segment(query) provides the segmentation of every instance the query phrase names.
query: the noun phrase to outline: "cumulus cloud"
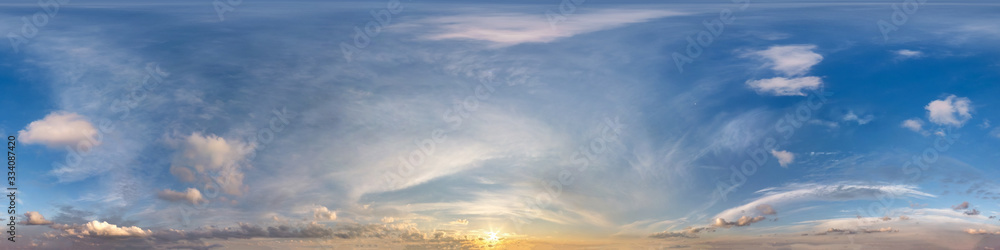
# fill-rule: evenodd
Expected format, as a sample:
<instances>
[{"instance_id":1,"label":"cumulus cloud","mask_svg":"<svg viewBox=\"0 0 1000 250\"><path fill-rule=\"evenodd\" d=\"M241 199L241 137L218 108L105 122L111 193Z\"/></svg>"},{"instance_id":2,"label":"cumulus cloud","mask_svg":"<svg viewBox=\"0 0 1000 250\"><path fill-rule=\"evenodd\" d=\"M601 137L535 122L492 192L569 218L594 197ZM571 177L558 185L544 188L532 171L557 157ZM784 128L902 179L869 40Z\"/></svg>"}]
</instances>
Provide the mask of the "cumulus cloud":
<instances>
[{"instance_id":1,"label":"cumulus cloud","mask_svg":"<svg viewBox=\"0 0 1000 250\"><path fill-rule=\"evenodd\" d=\"M80 238L85 237L144 237L149 236L152 232L149 230L144 230L138 227L133 226L129 227L122 227L106 222L100 222L95 220L82 225L52 225L53 228L61 230L64 236L76 237Z\"/></svg>"},{"instance_id":2,"label":"cumulus cloud","mask_svg":"<svg viewBox=\"0 0 1000 250\"><path fill-rule=\"evenodd\" d=\"M88 141L94 144L100 144L95 137L99 132L84 116L74 113L63 111L56 111L47 115L41 120L31 122L25 129L18 132L18 136L20 141L26 144L41 144L50 148L54 148L66 146L75 146L81 142Z\"/></svg>"},{"instance_id":3,"label":"cumulus cloud","mask_svg":"<svg viewBox=\"0 0 1000 250\"><path fill-rule=\"evenodd\" d=\"M331 211L327 208L322 206L315 208L313 211L313 215L314 219L319 220L335 220L337 219L337 215L335 211Z\"/></svg>"},{"instance_id":4,"label":"cumulus cloud","mask_svg":"<svg viewBox=\"0 0 1000 250\"><path fill-rule=\"evenodd\" d=\"M806 96L805 90L813 90L817 89L822 85L822 81L819 77L811 76L805 77L790 78L780 77L776 77L767 79L753 80L748 80L746 84L760 94L767 94L777 96Z\"/></svg>"},{"instance_id":5,"label":"cumulus cloud","mask_svg":"<svg viewBox=\"0 0 1000 250\"><path fill-rule=\"evenodd\" d=\"M781 73L787 76L798 76L807 73L811 68L822 60L823 56L812 51L817 46L813 45L786 45L782 46L773 46L765 50L751 52L750 55L757 56L766 59L771 69Z\"/></svg>"},{"instance_id":6,"label":"cumulus cloud","mask_svg":"<svg viewBox=\"0 0 1000 250\"><path fill-rule=\"evenodd\" d=\"M486 41L495 46L508 46L523 43L545 43L568 37L617 27L633 23L645 22L654 19L670 16L681 15L677 12L659 10L627 9L607 9L586 13L576 13L573 18L556 23L549 22L544 15L537 15L533 13L484 13L426 18L397 25L398 28L429 30L423 34L423 39L436 40L467 40Z\"/></svg>"},{"instance_id":7,"label":"cumulus cloud","mask_svg":"<svg viewBox=\"0 0 1000 250\"><path fill-rule=\"evenodd\" d=\"M168 189L158 192L157 197L164 200L171 201L184 201L191 204L196 205L203 202L207 201L202 195L200 191L196 189L192 188L188 188L185 192L179 192Z\"/></svg>"},{"instance_id":8,"label":"cumulus cloud","mask_svg":"<svg viewBox=\"0 0 1000 250\"><path fill-rule=\"evenodd\" d=\"M929 103L925 108L928 112L928 119L933 123L940 125L959 127L963 126L965 122L971 119L971 103L970 99L963 97L958 97L954 95L950 95L944 99L936 100Z\"/></svg>"},{"instance_id":9,"label":"cumulus cloud","mask_svg":"<svg viewBox=\"0 0 1000 250\"><path fill-rule=\"evenodd\" d=\"M794 154L790 152L786 151L780 151L773 149L772 148L771 153L777 160L778 158L779 165L783 167L787 167L788 165L794 161Z\"/></svg>"},{"instance_id":10,"label":"cumulus cloud","mask_svg":"<svg viewBox=\"0 0 1000 250\"><path fill-rule=\"evenodd\" d=\"M45 225L52 224L52 222L48 220L45 219L39 212L35 211L30 211L24 214L28 219L27 220L27 224L30 225Z\"/></svg>"},{"instance_id":11,"label":"cumulus cloud","mask_svg":"<svg viewBox=\"0 0 1000 250\"><path fill-rule=\"evenodd\" d=\"M766 219L764 216L758 216L754 217L746 216L741 216L738 220L729 222L722 218L716 218L712 226L718 227L729 228L735 226L740 227L749 225Z\"/></svg>"},{"instance_id":12,"label":"cumulus cloud","mask_svg":"<svg viewBox=\"0 0 1000 250\"><path fill-rule=\"evenodd\" d=\"M869 114L863 117L860 117L852 111L849 111L843 118L844 121L854 121L858 123L859 125L863 125L868 123L872 121L874 118L874 116Z\"/></svg>"},{"instance_id":13,"label":"cumulus cloud","mask_svg":"<svg viewBox=\"0 0 1000 250\"><path fill-rule=\"evenodd\" d=\"M244 175L241 169L241 164L245 164L244 159L246 150L242 150L241 144L213 135L203 135L199 133L194 133L175 143L180 148L180 152L176 155L169 172L182 181L194 181L196 173L204 176L203 181L206 186L215 183L219 185L224 193L232 195L242 195L244 187L243 183Z\"/></svg>"},{"instance_id":14,"label":"cumulus cloud","mask_svg":"<svg viewBox=\"0 0 1000 250\"><path fill-rule=\"evenodd\" d=\"M923 131L923 121L919 119L915 118L911 119L909 119L902 122L900 126L904 128L906 128L912 131L920 133L927 133Z\"/></svg>"}]
</instances>

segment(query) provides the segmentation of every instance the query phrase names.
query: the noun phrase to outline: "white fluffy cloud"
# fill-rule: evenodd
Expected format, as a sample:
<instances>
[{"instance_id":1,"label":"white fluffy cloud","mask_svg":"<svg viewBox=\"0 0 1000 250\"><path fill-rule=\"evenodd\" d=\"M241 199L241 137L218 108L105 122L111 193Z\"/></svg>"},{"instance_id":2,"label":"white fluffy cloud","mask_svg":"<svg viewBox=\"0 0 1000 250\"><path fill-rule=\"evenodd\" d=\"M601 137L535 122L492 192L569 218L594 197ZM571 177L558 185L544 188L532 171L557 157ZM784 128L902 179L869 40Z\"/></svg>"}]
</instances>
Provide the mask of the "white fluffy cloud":
<instances>
[{"instance_id":1,"label":"white fluffy cloud","mask_svg":"<svg viewBox=\"0 0 1000 250\"><path fill-rule=\"evenodd\" d=\"M773 149L772 148L771 153L774 157L778 159L779 165L783 167L787 167L788 165L794 161L794 154L790 152L786 151L778 151Z\"/></svg>"},{"instance_id":2,"label":"white fluffy cloud","mask_svg":"<svg viewBox=\"0 0 1000 250\"><path fill-rule=\"evenodd\" d=\"M98 131L84 116L74 113L62 111L56 111L47 115L41 120L32 122L27 126L25 130L20 130L18 134L19 140L26 144L41 144L51 148L55 148L65 146L74 146L82 141L95 140ZM90 143L98 144L97 140Z\"/></svg>"},{"instance_id":3,"label":"white fluffy cloud","mask_svg":"<svg viewBox=\"0 0 1000 250\"><path fill-rule=\"evenodd\" d=\"M971 119L971 102L968 98L962 97L958 97L954 95L950 95L944 99L936 100L929 103L925 108L928 112L928 119L933 123L940 125L959 127L963 126L965 122Z\"/></svg>"},{"instance_id":4,"label":"white fluffy cloud","mask_svg":"<svg viewBox=\"0 0 1000 250\"><path fill-rule=\"evenodd\" d=\"M322 206L315 208L313 211L313 215L314 219L319 220L335 220L337 219L337 215L335 211L331 211L327 208Z\"/></svg>"},{"instance_id":5,"label":"white fluffy cloud","mask_svg":"<svg viewBox=\"0 0 1000 250\"><path fill-rule=\"evenodd\" d=\"M43 225L52 224L52 222L45 219L39 212L35 211L30 211L24 214L28 219L27 220L27 224L30 225Z\"/></svg>"},{"instance_id":6,"label":"white fluffy cloud","mask_svg":"<svg viewBox=\"0 0 1000 250\"><path fill-rule=\"evenodd\" d=\"M191 204L196 205L206 201L199 190L193 188L189 188L184 192L179 192L168 189L158 192L157 197L164 200L171 201L185 201Z\"/></svg>"},{"instance_id":7,"label":"white fluffy cloud","mask_svg":"<svg viewBox=\"0 0 1000 250\"><path fill-rule=\"evenodd\" d=\"M498 46L508 46L522 43L537 42L543 43L580 34L613 28L628 24L644 22L654 19L670 16L680 15L680 13L671 11L634 9L635 10L603 10L587 13L577 13L571 18L560 22L552 23L544 15L532 13L504 13L474 14L427 18L395 26L408 29L417 28L424 30L430 28L432 32L426 32L425 39L440 40L460 39L486 41Z\"/></svg>"},{"instance_id":8,"label":"white fluffy cloud","mask_svg":"<svg viewBox=\"0 0 1000 250\"><path fill-rule=\"evenodd\" d=\"M903 127L915 132L922 132L923 128L922 129L923 123L920 119L912 118L914 119L909 119L902 122L901 127Z\"/></svg>"},{"instance_id":9,"label":"white fluffy cloud","mask_svg":"<svg viewBox=\"0 0 1000 250\"><path fill-rule=\"evenodd\" d=\"M868 123L872 121L874 118L874 116L870 114L863 117L860 117L852 111L849 111L843 118L844 121L854 121L858 123L859 125L863 125Z\"/></svg>"},{"instance_id":10,"label":"white fluffy cloud","mask_svg":"<svg viewBox=\"0 0 1000 250\"><path fill-rule=\"evenodd\" d=\"M62 230L64 232L63 236L80 237L145 237L151 234L151 230L144 230L138 227L133 226L129 227L122 227L106 222L99 222L95 220L82 225L54 225L53 228Z\"/></svg>"},{"instance_id":11,"label":"white fluffy cloud","mask_svg":"<svg viewBox=\"0 0 1000 250\"><path fill-rule=\"evenodd\" d=\"M751 52L750 55L759 56L769 61L769 65L771 69L782 73L787 76L798 76L806 73L815 65L822 61L823 56L812 51L817 46L813 45L786 45L784 46L773 46L765 50Z\"/></svg>"},{"instance_id":12,"label":"white fluffy cloud","mask_svg":"<svg viewBox=\"0 0 1000 250\"><path fill-rule=\"evenodd\" d=\"M216 181L203 177L206 186L217 182L224 193L232 195L241 195L243 191L243 183L244 175L241 169L246 151L241 149L241 144L213 135L203 135L199 133L194 133L179 142L180 151L172 163L170 172L181 181L194 181L196 173L206 176L217 175Z\"/></svg>"},{"instance_id":13,"label":"white fluffy cloud","mask_svg":"<svg viewBox=\"0 0 1000 250\"><path fill-rule=\"evenodd\" d=\"M813 90L817 89L822 85L822 81L819 77L811 76L805 77L790 78L780 77L776 77L767 79L753 80L749 80L745 83L758 93L779 96L805 96L804 90Z\"/></svg>"}]
</instances>

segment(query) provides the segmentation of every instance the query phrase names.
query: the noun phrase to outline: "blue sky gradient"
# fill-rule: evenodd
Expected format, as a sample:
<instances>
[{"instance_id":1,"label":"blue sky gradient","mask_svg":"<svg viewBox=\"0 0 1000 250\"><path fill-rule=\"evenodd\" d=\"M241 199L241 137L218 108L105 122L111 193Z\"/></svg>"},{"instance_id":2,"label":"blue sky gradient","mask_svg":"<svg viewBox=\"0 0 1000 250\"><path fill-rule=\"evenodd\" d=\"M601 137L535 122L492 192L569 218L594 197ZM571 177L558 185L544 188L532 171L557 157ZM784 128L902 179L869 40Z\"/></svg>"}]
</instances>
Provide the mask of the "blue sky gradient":
<instances>
[{"instance_id":1,"label":"blue sky gradient","mask_svg":"<svg viewBox=\"0 0 1000 250\"><path fill-rule=\"evenodd\" d=\"M24 39L0 46L1 133L18 136L19 238L14 248L131 247L244 248L254 244L296 248L376 245L380 247L473 248L632 248L761 246L823 249L891 244L967 250L1000 242L1000 190L997 182L1000 139L1000 115L994 109L1000 89L1000 26L997 3L986 1L912 3L918 8L886 34L878 22L891 23L903 1L787 1L647 2L572 1L483 3L446 1L293 2L244 0L155 2L75 1L61 3L53 16L35 4L0 4L0 30ZM49 17L29 39L21 28L36 13Z\"/></svg>"}]
</instances>

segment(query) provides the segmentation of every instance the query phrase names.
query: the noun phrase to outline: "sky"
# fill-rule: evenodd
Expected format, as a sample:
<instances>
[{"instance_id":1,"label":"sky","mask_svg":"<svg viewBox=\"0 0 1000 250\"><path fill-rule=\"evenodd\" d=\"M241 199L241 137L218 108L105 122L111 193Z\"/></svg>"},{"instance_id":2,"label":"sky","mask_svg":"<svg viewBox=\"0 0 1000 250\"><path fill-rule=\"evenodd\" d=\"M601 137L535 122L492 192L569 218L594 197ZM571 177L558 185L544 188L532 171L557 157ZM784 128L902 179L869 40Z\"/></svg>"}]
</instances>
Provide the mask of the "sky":
<instances>
[{"instance_id":1,"label":"sky","mask_svg":"<svg viewBox=\"0 0 1000 250\"><path fill-rule=\"evenodd\" d=\"M1000 4L988 1L581 1L271 1L251 0L143 1L50 1L0 4L0 29L7 39L0 47L0 134L16 137L16 211L0 217L16 222L16 237L2 242L4 249L178 248L183 249L630 249L707 248L881 249L886 248L988 249L1000 247L1000 167L1000 115L993 107L1000 104Z\"/></svg>"}]
</instances>

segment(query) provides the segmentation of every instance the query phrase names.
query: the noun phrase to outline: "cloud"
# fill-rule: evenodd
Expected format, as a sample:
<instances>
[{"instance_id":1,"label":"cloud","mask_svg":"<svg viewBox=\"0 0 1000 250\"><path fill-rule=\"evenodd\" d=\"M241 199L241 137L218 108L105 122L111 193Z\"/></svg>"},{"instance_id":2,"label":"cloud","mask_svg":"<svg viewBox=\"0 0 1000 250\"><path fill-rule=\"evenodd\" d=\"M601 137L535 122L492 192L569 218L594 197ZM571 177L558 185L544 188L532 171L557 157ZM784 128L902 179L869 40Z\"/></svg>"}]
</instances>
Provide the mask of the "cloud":
<instances>
[{"instance_id":1,"label":"cloud","mask_svg":"<svg viewBox=\"0 0 1000 250\"><path fill-rule=\"evenodd\" d=\"M27 224L30 225L45 225L52 224L52 222L45 219L39 212L35 211L30 211L24 214L28 219L27 220Z\"/></svg>"},{"instance_id":2,"label":"cloud","mask_svg":"<svg viewBox=\"0 0 1000 250\"><path fill-rule=\"evenodd\" d=\"M980 211L976 209L971 209L973 210L968 210L964 212L963 213L963 214L971 216L975 216L980 214L981 213Z\"/></svg>"},{"instance_id":3,"label":"cloud","mask_svg":"<svg viewBox=\"0 0 1000 250\"><path fill-rule=\"evenodd\" d=\"M963 210L968 209L969 205L970 205L969 202L966 201L958 205L952 206L952 209L957 210Z\"/></svg>"},{"instance_id":4,"label":"cloud","mask_svg":"<svg viewBox=\"0 0 1000 250\"><path fill-rule=\"evenodd\" d=\"M157 198L169 201L185 201L191 204L196 205L207 201L202 195L200 191L196 189L192 188L188 188L185 192L179 192L168 189L161 191L157 193Z\"/></svg>"},{"instance_id":5,"label":"cloud","mask_svg":"<svg viewBox=\"0 0 1000 250\"><path fill-rule=\"evenodd\" d=\"M870 115L867 115L862 118L857 115L852 111L849 111L843 118L844 121L856 121L859 125L863 125L868 123L874 119L874 116L869 114Z\"/></svg>"},{"instance_id":6,"label":"cloud","mask_svg":"<svg viewBox=\"0 0 1000 250\"><path fill-rule=\"evenodd\" d=\"M911 119L909 119L902 122L900 126L904 128L906 128L912 131L924 134L927 132L924 132L922 127L923 125L923 121L919 119L915 118Z\"/></svg>"},{"instance_id":7,"label":"cloud","mask_svg":"<svg viewBox=\"0 0 1000 250\"><path fill-rule=\"evenodd\" d=\"M381 220L382 223L393 223L395 220L395 218L393 217L383 217Z\"/></svg>"},{"instance_id":8,"label":"cloud","mask_svg":"<svg viewBox=\"0 0 1000 250\"><path fill-rule=\"evenodd\" d=\"M903 49L899 50L893 52L898 56L902 58L915 58L920 57L924 55L922 52L918 51Z\"/></svg>"},{"instance_id":9,"label":"cloud","mask_svg":"<svg viewBox=\"0 0 1000 250\"><path fill-rule=\"evenodd\" d=\"M320 207L314 209L313 211L313 215L314 219L319 220L336 220L337 216L336 211L330 211L328 208L320 206Z\"/></svg>"},{"instance_id":10,"label":"cloud","mask_svg":"<svg viewBox=\"0 0 1000 250\"><path fill-rule=\"evenodd\" d=\"M449 224L462 225L466 225L468 224L468 220L464 219L460 219L453 221L449 222Z\"/></svg>"},{"instance_id":11,"label":"cloud","mask_svg":"<svg viewBox=\"0 0 1000 250\"><path fill-rule=\"evenodd\" d=\"M987 235L991 234L996 235L1000 235L1000 231L990 232L989 230L983 229L967 229L965 232L976 235Z\"/></svg>"},{"instance_id":12,"label":"cloud","mask_svg":"<svg viewBox=\"0 0 1000 250\"><path fill-rule=\"evenodd\" d=\"M950 95L944 99L936 100L929 103L925 108L928 112L928 119L933 123L940 125L944 125L956 127L960 127L971 118L971 102L968 98L962 97L958 97L954 95Z\"/></svg>"},{"instance_id":13,"label":"cloud","mask_svg":"<svg viewBox=\"0 0 1000 250\"><path fill-rule=\"evenodd\" d=\"M138 227L133 226L129 227L120 227L116 225L105 222L99 222L95 220L82 225L53 225L52 228L63 230L64 236L79 237L145 237L151 234L151 230L144 230Z\"/></svg>"},{"instance_id":14,"label":"cloud","mask_svg":"<svg viewBox=\"0 0 1000 250\"><path fill-rule=\"evenodd\" d=\"M765 204L761 204L756 207L757 212L758 211L762 213L760 214L768 215L772 215L776 214L776 212L771 205Z\"/></svg>"},{"instance_id":15,"label":"cloud","mask_svg":"<svg viewBox=\"0 0 1000 250\"><path fill-rule=\"evenodd\" d=\"M171 165L170 172L181 181L192 181L196 179L195 174L200 174L207 178L201 178L206 186L215 183L219 185L224 193L232 195L242 195L244 187L243 182L244 177L241 164L245 164L244 156L247 150L242 150L241 144L213 135L204 135L196 132L178 141L172 142L181 148ZM190 171L189 167L193 167L194 171Z\"/></svg>"},{"instance_id":16,"label":"cloud","mask_svg":"<svg viewBox=\"0 0 1000 250\"><path fill-rule=\"evenodd\" d=\"M782 73L786 76L799 76L806 73L815 65L822 61L823 56L812 51L817 46L813 45L786 45L782 46L773 46L765 50L757 51L748 54L751 55L761 57L769 61L768 65L775 71Z\"/></svg>"},{"instance_id":17,"label":"cloud","mask_svg":"<svg viewBox=\"0 0 1000 250\"><path fill-rule=\"evenodd\" d=\"M763 204L778 207L785 205L811 201L836 201L859 200L870 200L879 197L934 197L936 196L918 191L913 186L903 185L870 185L850 183L839 183L830 185L812 184L794 184L781 188L770 188L757 191L766 195L743 205L727 209L712 218L723 218L729 220L735 220L747 215L763 215L755 208Z\"/></svg>"},{"instance_id":18,"label":"cloud","mask_svg":"<svg viewBox=\"0 0 1000 250\"><path fill-rule=\"evenodd\" d=\"M658 10L626 9L606 9L587 13L580 13L574 14L573 18L556 23L552 23L543 15L532 13L489 13L471 14L426 18L402 24L396 25L397 28L410 30L417 29L430 31L422 32L423 39L436 40L469 40L486 41L495 46L509 46L524 43L545 43L581 34L614 28L628 24L645 22L657 18L680 15L678 12Z\"/></svg>"},{"instance_id":19,"label":"cloud","mask_svg":"<svg viewBox=\"0 0 1000 250\"><path fill-rule=\"evenodd\" d=\"M716 219L712 226L718 227L729 228L735 226L740 227L749 225L766 219L764 216L758 216L754 217L746 216L741 216L737 221L728 222L722 218L716 218Z\"/></svg>"},{"instance_id":20,"label":"cloud","mask_svg":"<svg viewBox=\"0 0 1000 250\"><path fill-rule=\"evenodd\" d=\"M777 160L778 158L779 165L783 167L787 167L788 165L794 161L794 154L790 152L786 151L778 151L772 148L771 153Z\"/></svg>"},{"instance_id":21,"label":"cloud","mask_svg":"<svg viewBox=\"0 0 1000 250\"><path fill-rule=\"evenodd\" d=\"M688 227L683 230L679 231L666 231L654 233L649 235L650 238L657 238L661 239L672 238L698 238L696 234L703 232L715 232L715 228L711 227Z\"/></svg>"},{"instance_id":22,"label":"cloud","mask_svg":"<svg viewBox=\"0 0 1000 250\"><path fill-rule=\"evenodd\" d=\"M93 144L99 144L95 137L99 132L85 117L78 114L64 111L56 111L47 115L41 120L31 122L25 129L18 132L18 136L20 141L26 144L41 144L51 148L55 148L63 146L74 146L83 141L89 141Z\"/></svg>"},{"instance_id":23,"label":"cloud","mask_svg":"<svg viewBox=\"0 0 1000 250\"><path fill-rule=\"evenodd\" d=\"M822 84L822 81L819 77L810 76L806 77L790 78L778 77L766 79L754 80L748 80L746 84L760 94L767 94L777 96L806 96L805 90L814 90L819 88Z\"/></svg>"},{"instance_id":24,"label":"cloud","mask_svg":"<svg viewBox=\"0 0 1000 250\"><path fill-rule=\"evenodd\" d=\"M848 229L834 228L830 228L826 231L822 233L818 233L817 235L838 234L846 234L867 233L893 232L899 232L899 230L891 227L885 227L887 228L869 229L860 229L856 230Z\"/></svg>"}]
</instances>

